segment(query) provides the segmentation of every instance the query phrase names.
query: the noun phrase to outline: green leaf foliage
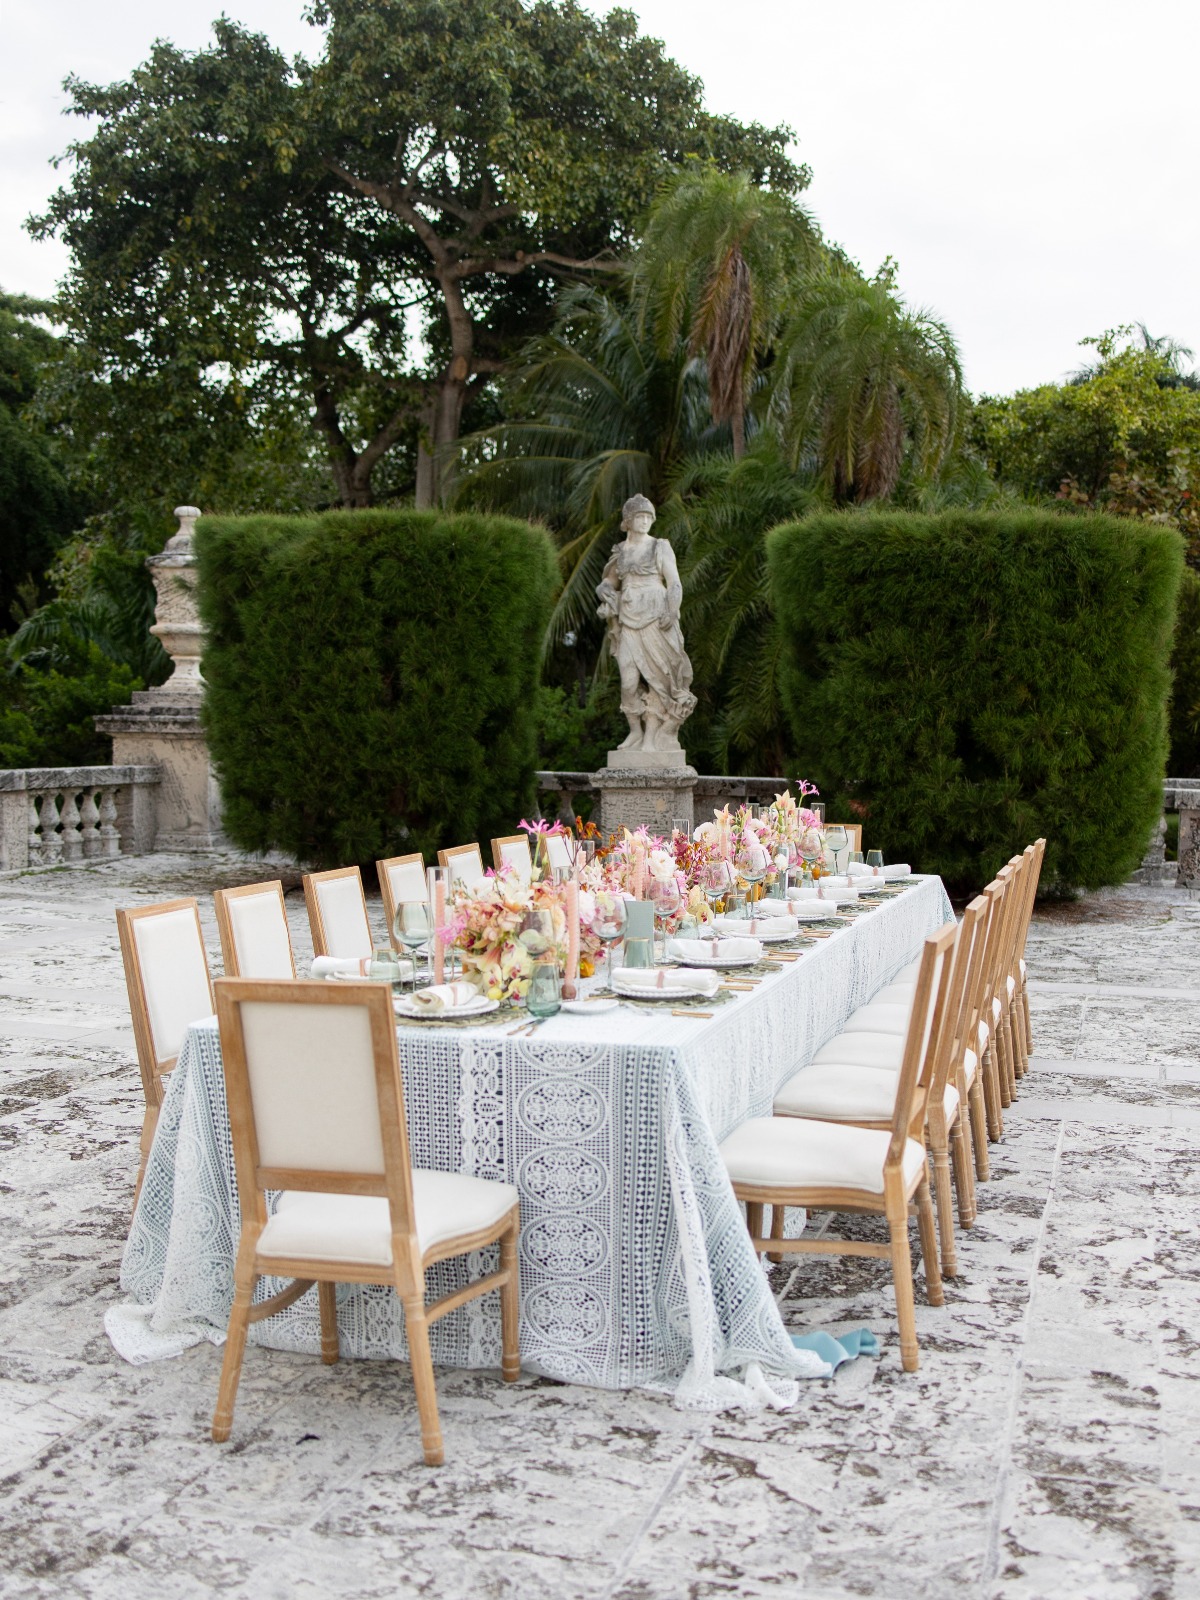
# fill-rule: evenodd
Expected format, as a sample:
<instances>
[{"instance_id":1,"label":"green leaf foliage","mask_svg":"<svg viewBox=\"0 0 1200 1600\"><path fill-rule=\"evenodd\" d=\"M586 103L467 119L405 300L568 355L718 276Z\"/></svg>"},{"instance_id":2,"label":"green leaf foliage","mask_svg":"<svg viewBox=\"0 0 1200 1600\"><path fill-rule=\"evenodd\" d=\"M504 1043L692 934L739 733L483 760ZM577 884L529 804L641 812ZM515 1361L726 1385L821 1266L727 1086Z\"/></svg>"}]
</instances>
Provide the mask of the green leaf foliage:
<instances>
[{"instance_id":1,"label":"green leaf foliage","mask_svg":"<svg viewBox=\"0 0 1200 1600\"><path fill-rule=\"evenodd\" d=\"M110 764L112 757L111 739L96 732L93 718L128 700L141 683L126 664L110 661L98 646L80 643L67 670L35 670L22 666L0 677L0 768L51 767Z\"/></svg>"},{"instance_id":2,"label":"green leaf foliage","mask_svg":"<svg viewBox=\"0 0 1200 1600\"><path fill-rule=\"evenodd\" d=\"M846 802L864 821L868 843L945 878L954 890L978 890L1013 853L1042 833L1048 840L1043 882L1050 892L1122 882L1138 864L1161 809L1170 651L1183 558L1180 537L1170 530L1097 514L1074 517L1031 512L829 513L774 529L767 542L776 615L785 635L783 691L802 768L833 803Z\"/></svg>"},{"instance_id":3,"label":"green leaf foliage","mask_svg":"<svg viewBox=\"0 0 1200 1600\"><path fill-rule=\"evenodd\" d=\"M553 549L546 534L526 523L494 516L370 511L301 517L203 517L197 527L200 611L209 633L204 659L207 731L224 798L226 831L248 850L280 849L316 866L327 867L467 842L509 832L533 804L541 649L557 575Z\"/></svg>"}]
</instances>

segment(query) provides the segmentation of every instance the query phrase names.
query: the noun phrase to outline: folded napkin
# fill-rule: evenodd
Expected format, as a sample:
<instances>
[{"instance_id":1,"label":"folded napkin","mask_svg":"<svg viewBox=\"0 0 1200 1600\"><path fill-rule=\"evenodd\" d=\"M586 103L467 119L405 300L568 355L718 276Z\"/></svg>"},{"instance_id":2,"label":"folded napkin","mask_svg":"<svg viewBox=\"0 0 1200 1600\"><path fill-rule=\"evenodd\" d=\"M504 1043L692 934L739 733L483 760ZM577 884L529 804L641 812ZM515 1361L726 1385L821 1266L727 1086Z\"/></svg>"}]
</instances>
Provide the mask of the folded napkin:
<instances>
[{"instance_id":1,"label":"folded napkin","mask_svg":"<svg viewBox=\"0 0 1200 1600\"><path fill-rule=\"evenodd\" d=\"M789 916L745 919L720 916L715 919L714 926L722 936L759 938L783 936L795 932L795 920Z\"/></svg>"},{"instance_id":2,"label":"folded napkin","mask_svg":"<svg viewBox=\"0 0 1200 1600\"><path fill-rule=\"evenodd\" d=\"M619 992L668 992L675 990L690 992L699 991L706 996L715 995L721 983L718 974L710 969L696 968L673 970L662 968L650 969L622 967L615 970L613 976L613 988Z\"/></svg>"},{"instance_id":3,"label":"folded napkin","mask_svg":"<svg viewBox=\"0 0 1200 1600\"><path fill-rule=\"evenodd\" d=\"M847 870L851 878L876 876L888 880L893 880L911 875L911 868L909 864L893 864L877 869L862 863L852 863Z\"/></svg>"},{"instance_id":4,"label":"folded napkin","mask_svg":"<svg viewBox=\"0 0 1200 1600\"><path fill-rule=\"evenodd\" d=\"M428 987L416 991L414 998L419 1007L432 1013L464 1006L479 997L479 992L473 983L463 980L458 980L453 982Z\"/></svg>"},{"instance_id":5,"label":"folded napkin","mask_svg":"<svg viewBox=\"0 0 1200 1600\"><path fill-rule=\"evenodd\" d=\"M765 898L754 903L753 910L755 915L761 918L790 915L790 904L785 900L774 898Z\"/></svg>"},{"instance_id":6,"label":"folded napkin","mask_svg":"<svg viewBox=\"0 0 1200 1600\"><path fill-rule=\"evenodd\" d=\"M762 954L762 944L758 939L750 937L722 937L718 938L673 939L669 945L669 952L679 959L691 961L716 960L759 959Z\"/></svg>"},{"instance_id":7,"label":"folded napkin","mask_svg":"<svg viewBox=\"0 0 1200 1600\"><path fill-rule=\"evenodd\" d=\"M361 977L365 975L370 958L341 958L326 956L316 956L313 961L310 970L310 977L314 979L327 980L336 976L345 975Z\"/></svg>"},{"instance_id":8,"label":"folded napkin","mask_svg":"<svg viewBox=\"0 0 1200 1600\"><path fill-rule=\"evenodd\" d=\"M822 1330L803 1335L791 1335L791 1341L796 1348L814 1353L834 1370L844 1362L862 1356L877 1356L880 1351L878 1340L870 1329L860 1328L834 1336Z\"/></svg>"},{"instance_id":9,"label":"folded napkin","mask_svg":"<svg viewBox=\"0 0 1200 1600\"><path fill-rule=\"evenodd\" d=\"M820 890L814 886L788 890L788 898L797 900L801 903L827 901L835 903L840 902L852 902L858 899L859 895L858 889L832 878L822 878L820 882L822 886Z\"/></svg>"}]
</instances>

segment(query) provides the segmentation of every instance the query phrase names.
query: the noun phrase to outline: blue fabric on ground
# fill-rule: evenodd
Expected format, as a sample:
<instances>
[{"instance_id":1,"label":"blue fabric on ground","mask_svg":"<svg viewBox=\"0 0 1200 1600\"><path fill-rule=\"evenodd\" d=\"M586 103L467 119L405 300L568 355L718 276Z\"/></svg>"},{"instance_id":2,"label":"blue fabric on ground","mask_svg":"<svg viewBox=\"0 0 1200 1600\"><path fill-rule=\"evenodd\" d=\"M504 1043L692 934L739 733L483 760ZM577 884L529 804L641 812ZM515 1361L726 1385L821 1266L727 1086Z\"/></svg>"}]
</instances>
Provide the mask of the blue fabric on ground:
<instances>
[{"instance_id":1,"label":"blue fabric on ground","mask_svg":"<svg viewBox=\"0 0 1200 1600\"><path fill-rule=\"evenodd\" d=\"M876 1337L869 1328L860 1328L834 1336L821 1330L808 1334L791 1336L792 1342L797 1348L810 1351L823 1360L833 1369L845 1362L861 1356L874 1356L879 1354L880 1346Z\"/></svg>"}]
</instances>

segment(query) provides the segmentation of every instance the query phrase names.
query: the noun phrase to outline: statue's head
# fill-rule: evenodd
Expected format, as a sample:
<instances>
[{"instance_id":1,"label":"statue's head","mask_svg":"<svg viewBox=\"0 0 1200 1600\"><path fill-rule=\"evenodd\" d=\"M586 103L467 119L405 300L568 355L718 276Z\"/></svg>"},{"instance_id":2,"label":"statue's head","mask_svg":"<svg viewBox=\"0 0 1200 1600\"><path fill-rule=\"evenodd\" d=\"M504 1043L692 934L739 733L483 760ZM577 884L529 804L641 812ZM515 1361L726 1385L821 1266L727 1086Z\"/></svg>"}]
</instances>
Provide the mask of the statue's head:
<instances>
[{"instance_id":1,"label":"statue's head","mask_svg":"<svg viewBox=\"0 0 1200 1600\"><path fill-rule=\"evenodd\" d=\"M622 510L621 531L626 533L635 529L635 519L642 518L648 519L644 524L641 531L648 531L655 521L656 515L654 504L643 494L636 494L625 501Z\"/></svg>"}]
</instances>

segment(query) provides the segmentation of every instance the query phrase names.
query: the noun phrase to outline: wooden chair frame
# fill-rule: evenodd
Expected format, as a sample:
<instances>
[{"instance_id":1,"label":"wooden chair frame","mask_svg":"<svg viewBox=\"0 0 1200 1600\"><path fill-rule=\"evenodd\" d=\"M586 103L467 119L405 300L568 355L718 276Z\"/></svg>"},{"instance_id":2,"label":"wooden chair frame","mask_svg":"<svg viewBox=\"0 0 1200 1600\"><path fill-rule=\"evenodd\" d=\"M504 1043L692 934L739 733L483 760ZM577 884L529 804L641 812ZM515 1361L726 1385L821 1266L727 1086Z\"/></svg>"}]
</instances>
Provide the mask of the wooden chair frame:
<instances>
[{"instance_id":1,"label":"wooden chair frame","mask_svg":"<svg viewBox=\"0 0 1200 1600\"><path fill-rule=\"evenodd\" d=\"M130 1006L136 1051L144 1094L145 1106L133 1203L136 1208L164 1094L162 1078L174 1068L178 1057L160 1058L156 1054L141 963L133 928L138 921L191 907L195 917L197 935L202 953L204 946L197 901L194 897L185 897L149 906L116 910L120 947ZM205 951L205 968L212 1005L212 981Z\"/></svg>"},{"instance_id":2,"label":"wooden chair frame","mask_svg":"<svg viewBox=\"0 0 1200 1600\"><path fill-rule=\"evenodd\" d=\"M424 857L419 851L410 854L376 861L376 869L382 898L389 941L394 951L408 953L395 936L393 925L398 906L393 891L388 868L420 864L424 875ZM428 889L426 883L426 893L423 899L428 901Z\"/></svg>"},{"instance_id":3,"label":"wooden chair frame","mask_svg":"<svg viewBox=\"0 0 1200 1600\"><path fill-rule=\"evenodd\" d=\"M356 880L369 933L371 933L360 869L355 866L304 875L302 880L315 956L327 956L333 954L330 950L321 908L318 890L320 884L342 878L352 878ZM372 945L374 936L370 934Z\"/></svg>"},{"instance_id":4,"label":"wooden chair frame","mask_svg":"<svg viewBox=\"0 0 1200 1600\"><path fill-rule=\"evenodd\" d=\"M493 838L491 842L493 865L497 872L501 871L505 864L502 847L506 845L519 845L524 844L528 858L530 878L533 871L533 853L530 843L529 834L520 833L516 835Z\"/></svg>"},{"instance_id":5,"label":"wooden chair frame","mask_svg":"<svg viewBox=\"0 0 1200 1600\"><path fill-rule=\"evenodd\" d=\"M913 1018L906 1039L883 1175L883 1192L798 1185L787 1190L777 1185L733 1184L735 1196L746 1204L747 1224L754 1248L761 1253L840 1254L891 1258L897 1306L902 1364L906 1371L916 1371L919 1364L908 1226L910 1208L916 1211L929 1304L940 1305L944 1299L938 1256L938 1241L926 1162L906 1185L902 1172L906 1141L911 1138L925 1148L925 1129L935 1050L924 1048L925 1027L934 999L934 977L940 963L939 993L946 989L946 956L957 934L956 925L948 923L924 942L914 995ZM882 1215L887 1219L889 1243L835 1239L763 1237L763 1209L767 1204L780 1213L787 1207Z\"/></svg>"},{"instance_id":6,"label":"wooden chair frame","mask_svg":"<svg viewBox=\"0 0 1200 1600\"><path fill-rule=\"evenodd\" d=\"M283 888L281 880L269 880L263 882L214 891L214 904L225 977L241 977L240 962L229 904L232 900L260 895L274 889L278 896L280 913L287 930L286 908ZM288 930L288 944L292 967L292 977L296 977L295 958Z\"/></svg>"},{"instance_id":7,"label":"wooden chair frame","mask_svg":"<svg viewBox=\"0 0 1200 1600\"><path fill-rule=\"evenodd\" d=\"M501 1296L503 1378L510 1383L519 1377L518 1204L493 1226L445 1239L422 1253L417 1239L405 1105L390 991L377 984L334 985L307 981L288 983L221 979L215 988L242 1223L235 1268L235 1288L211 1438L219 1443L229 1439L248 1326L290 1306L316 1283L319 1297L322 1361L337 1362L336 1283L391 1283L403 1303L410 1358L426 1464L439 1465L445 1460L428 1332L431 1323L469 1301L497 1289ZM365 1007L369 1014L383 1150L383 1171L379 1174L265 1166L260 1162L241 1014L244 1002ZM387 1197L392 1225L393 1269L311 1258L264 1256L257 1243L268 1220L267 1189ZM437 1261L498 1243L500 1248L500 1269L427 1304L424 1269ZM294 1279L287 1288L255 1306L253 1297L258 1278L267 1275Z\"/></svg>"}]
</instances>

